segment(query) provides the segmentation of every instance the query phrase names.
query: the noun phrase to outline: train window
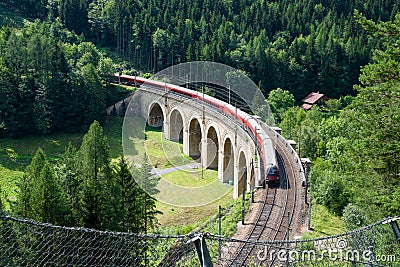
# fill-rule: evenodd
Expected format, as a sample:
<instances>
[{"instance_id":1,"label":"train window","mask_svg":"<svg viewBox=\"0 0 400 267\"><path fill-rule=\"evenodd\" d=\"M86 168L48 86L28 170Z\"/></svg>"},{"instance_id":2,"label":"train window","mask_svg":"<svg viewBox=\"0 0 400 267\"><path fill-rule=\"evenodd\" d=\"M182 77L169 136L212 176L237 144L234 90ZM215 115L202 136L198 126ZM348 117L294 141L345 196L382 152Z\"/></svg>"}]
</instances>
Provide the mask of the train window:
<instances>
[{"instance_id":1,"label":"train window","mask_svg":"<svg viewBox=\"0 0 400 267\"><path fill-rule=\"evenodd\" d=\"M276 166L272 166L274 167L269 168L268 173L268 175L276 175L277 174L277 170Z\"/></svg>"}]
</instances>

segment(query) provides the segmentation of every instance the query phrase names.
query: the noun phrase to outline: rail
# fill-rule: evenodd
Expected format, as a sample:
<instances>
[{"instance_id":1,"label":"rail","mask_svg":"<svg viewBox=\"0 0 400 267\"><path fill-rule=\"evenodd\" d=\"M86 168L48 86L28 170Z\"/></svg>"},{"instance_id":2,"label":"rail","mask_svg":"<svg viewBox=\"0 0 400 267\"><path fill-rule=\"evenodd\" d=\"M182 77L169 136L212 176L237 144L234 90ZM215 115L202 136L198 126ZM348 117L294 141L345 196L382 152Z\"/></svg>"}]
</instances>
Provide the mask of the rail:
<instances>
[{"instance_id":1,"label":"rail","mask_svg":"<svg viewBox=\"0 0 400 267\"><path fill-rule=\"evenodd\" d=\"M190 105L195 108L199 108L199 105L204 106L205 113L216 118L226 121L226 119L230 123L235 126L235 129L240 129L241 135L249 137L252 141L259 155L262 155L262 149L255 135L250 130L237 120L234 116L228 115L223 112L214 106L207 102L199 99L194 99L183 94L178 93L173 91L160 89L159 87L150 85L145 83L138 88L150 90L156 93L162 97L171 97L185 101ZM262 174L265 170L264 161L260 159L260 163L259 167ZM125 99L129 99L133 96L131 95Z\"/></svg>"}]
</instances>

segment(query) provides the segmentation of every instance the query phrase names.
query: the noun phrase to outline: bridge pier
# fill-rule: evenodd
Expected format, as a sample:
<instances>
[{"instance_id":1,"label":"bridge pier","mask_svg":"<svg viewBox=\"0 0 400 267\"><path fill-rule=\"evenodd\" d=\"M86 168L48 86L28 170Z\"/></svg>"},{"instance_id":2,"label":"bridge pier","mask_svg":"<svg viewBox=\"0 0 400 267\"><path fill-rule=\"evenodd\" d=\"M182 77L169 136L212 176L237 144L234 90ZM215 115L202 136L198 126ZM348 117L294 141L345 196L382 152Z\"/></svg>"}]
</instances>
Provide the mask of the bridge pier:
<instances>
[{"instance_id":1,"label":"bridge pier","mask_svg":"<svg viewBox=\"0 0 400 267\"><path fill-rule=\"evenodd\" d=\"M237 198L242 194L243 182L241 175L245 166L248 169L245 186L245 190L248 191L253 188L254 184L258 185L262 181L260 169L255 168L255 179L251 180L250 162L254 155L255 146L251 139L239 128L233 127L232 122L223 117L219 117L219 112L214 113L211 109L204 113L200 110L190 101L182 103L181 98L175 99L172 94L168 99L168 105L163 102L159 91L139 91L137 98L138 104L129 108L132 114L138 113L147 119L147 124L152 127L163 128L163 136L168 140L176 142L182 142L183 146L183 153L202 163L202 167L211 169L218 170L218 178L220 182L232 185L234 186L233 198Z\"/></svg>"},{"instance_id":2,"label":"bridge pier","mask_svg":"<svg viewBox=\"0 0 400 267\"><path fill-rule=\"evenodd\" d=\"M163 126L163 134L164 138L168 139L166 140L171 140L170 129L170 125L168 121L164 121Z\"/></svg>"},{"instance_id":3,"label":"bridge pier","mask_svg":"<svg viewBox=\"0 0 400 267\"><path fill-rule=\"evenodd\" d=\"M235 184L235 171L234 164L235 158L234 151L232 145L231 139L227 138L226 139L223 146L221 162L222 164L221 168L222 172L222 182L225 183Z\"/></svg>"},{"instance_id":4,"label":"bridge pier","mask_svg":"<svg viewBox=\"0 0 400 267\"><path fill-rule=\"evenodd\" d=\"M184 128L183 141L183 152L185 155L189 155L189 131L188 127L186 127Z\"/></svg>"}]
</instances>

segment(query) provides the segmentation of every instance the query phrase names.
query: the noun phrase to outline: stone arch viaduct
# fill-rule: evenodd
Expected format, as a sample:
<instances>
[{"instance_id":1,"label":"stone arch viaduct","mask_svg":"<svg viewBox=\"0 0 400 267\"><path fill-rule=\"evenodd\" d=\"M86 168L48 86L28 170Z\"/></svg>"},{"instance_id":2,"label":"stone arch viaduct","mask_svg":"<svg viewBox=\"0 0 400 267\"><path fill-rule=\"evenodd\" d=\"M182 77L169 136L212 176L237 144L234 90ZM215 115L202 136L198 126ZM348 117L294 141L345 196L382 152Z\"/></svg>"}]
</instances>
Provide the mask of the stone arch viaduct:
<instances>
[{"instance_id":1,"label":"stone arch viaduct","mask_svg":"<svg viewBox=\"0 0 400 267\"><path fill-rule=\"evenodd\" d=\"M134 95L136 100L134 105L127 106L133 96L127 98L107 110L108 115L134 114L143 116L146 120L148 125L154 127L162 127L164 137L169 140L183 143L183 153L198 161L205 168L218 169L218 178L220 182L234 185L233 197L238 198L244 190L249 191L256 187L264 186L264 171L262 167L260 155L256 147L255 140L237 120L225 114L220 110L201 100L188 98L169 91L157 89L150 86L143 85Z\"/></svg>"}]
</instances>

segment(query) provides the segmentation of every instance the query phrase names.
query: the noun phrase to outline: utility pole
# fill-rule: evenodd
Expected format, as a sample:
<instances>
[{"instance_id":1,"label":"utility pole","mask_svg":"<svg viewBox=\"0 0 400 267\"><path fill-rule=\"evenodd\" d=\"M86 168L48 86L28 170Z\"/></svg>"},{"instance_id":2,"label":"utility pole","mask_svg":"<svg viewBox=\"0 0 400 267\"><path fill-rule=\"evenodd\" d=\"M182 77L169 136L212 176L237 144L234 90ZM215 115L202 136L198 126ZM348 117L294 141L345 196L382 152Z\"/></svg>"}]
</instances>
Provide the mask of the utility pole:
<instances>
[{"instance_id":1,"label":"utility pole","mask_svg":"<svg viewBox=\"0 0 400 267\"><path fill-rule=\"evenodd\" d=\"M309 215L308 226L308 230L311 230L312 229L311 226L312 209L312 183L310 183L310 202L308 208L309 206L309 213L308 211Z\"/></svg>"},{"instance_id":2,"label":"utility pole","mask_svg":"<svg viewBox=\"0 0 400 267\"><path fill-rule=\"evenodd\" d=\"M256 202L254 200L254 182L255 184L254 179L255 174L254 167L254 159L252 159L251 164L251 174L250 181L251 189L250 187L251 191L251 201L252 203Z\"/></svg>"},{"instance_id":3,"label":"utility pole","mask_svg":"<svg viewBox=\"0 0 400 267\"><path fill-rule=\"evenodd\" d=\"M205 133L205 115L204 98L204 86L202 86L202 122L203 130ZM206 151L200 151L201 163L201 178L204 179L204 169L203 162L204 164L203 156L205 155L201 155ZM202 138L202 143L201 147L204 148L204 146L203 142L207 140L204 138ZM204 150L203 148L202 150ZM207 156L206 154L205 156ZM206 144L207 146L207 143ZM207 152L208 154L208 151Z\"/></svg>"},{"instance_id":4,"label":"utility pole","mask_svg":"<svg viewBox=\"0 0 400 267\"><path fill-rule=\"evenodd\" d=\"M301 135L301 125L299 125L298 134L298 155L300 159L301 157L301 153L300 155L301 149L300 150L301 145L301 137L300 139Z\"/></svg>"},{"instance_id":5,"label":"utility pole","mask_svg":"<svg viewBox=\"0 0 400 267\"><path fill-rule=\"evenodd\" d=\"M243 182L242 185L242 225L246 224L245 223L244 221L245 211L245 191L246 181L247 173L247 169L248 168L244 167L244 171L242 177Z\"/></svg>"},{"instance_id":6,"label":"utility pole","mask_svg":"<svg viewBox=\"0 0 400 267\"><path fill-rule=\"evenodd\" d=\"M218 220L219 218L218 227L218 233L219 237L218 244L219 242L218 249L218 257L220 263L221 257L221 250L222 242L221 238L222 234L222 209L220 205L218 207Z\"/></svg>"}]
</instances>

